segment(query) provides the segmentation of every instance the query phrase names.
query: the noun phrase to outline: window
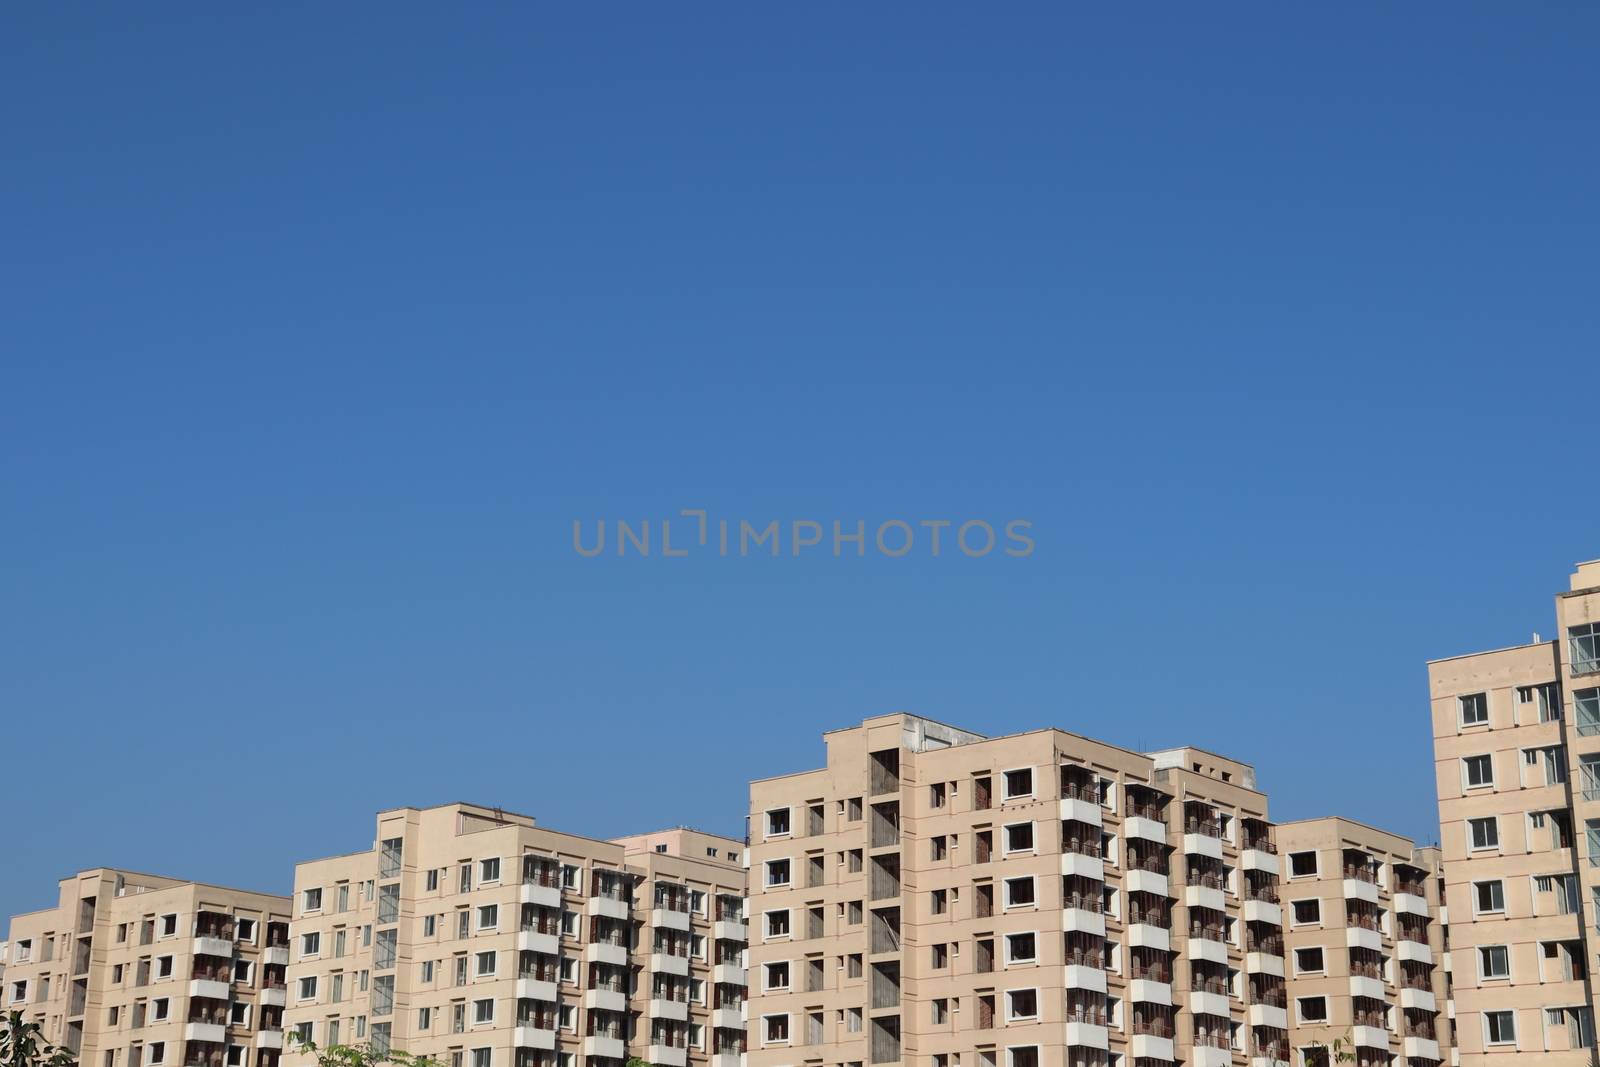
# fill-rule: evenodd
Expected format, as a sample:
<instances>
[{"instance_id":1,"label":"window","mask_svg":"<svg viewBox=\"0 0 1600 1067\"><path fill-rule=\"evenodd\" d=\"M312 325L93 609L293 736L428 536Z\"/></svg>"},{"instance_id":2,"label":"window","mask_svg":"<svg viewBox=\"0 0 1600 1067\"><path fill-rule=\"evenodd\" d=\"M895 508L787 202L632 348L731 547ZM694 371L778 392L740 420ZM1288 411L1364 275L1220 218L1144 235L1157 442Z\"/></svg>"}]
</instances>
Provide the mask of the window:
<instances>
[{"instance_id":1,"label":"window","mask_svg":"<svg viewBox=\"0 0 1600 1067\"><path fill-rule=\"evenodd\" d=\"M435 961L429 960L422 962L420 969L420 981L425 984L433 982L435 970Z\"/></svg>"},{"instance_id":2,"label":"window","mask_svg":"<svg viewBox=\"0 0 1600 1067\"><path fill-rule=\"evenodd\" d=\"M1491 756L1484 754L1462 758L1462 763L1465 788L1493 787L1494 777Z\"/></svg>"},{"instance_id":3,"label":"window","mask_svg":"<svg viewBox=\"0 0 1600 1067\"><path fill-rule=\"evenodd\" d=\"M1038 989L1019 989L1007 991L1006 998L1007 1021L1032 1020L1038 1018Z\"/></svg>"},{"instance_id":4,"label":"window","mask_svg":"<svg viewBox=\"0 0 1600 1067\"><path fill-rule=\"evenodd\" d=\"M941 809L945 807L947 802L946 783L933 783L930 787L930 806L934 809Z\"/></svg>"},{"instance_id":5,"label":"window","mask_svg":"<svg viewBox=\"0 0 1600 1067\"><path fill-rule=\"evenodd\" d=\"M1032 963L1037 961L1037 938L1035 932L1023 932L1005 935L1006 964Z\"/></svg>"},{"instance_id":6,"label":"window","mask_svg":"<svg viewBox=\"0 0 1600 1067\"><path fill-rule=\"evenodd\" d=\"M1325 962L1323 949L1319 947L1296 948L1294 956L1297 974L1313 974L1325 971Z\"/></svg>"},{"instance_id":7,"label":"window","mask_svg":"<svg viewBox=\"0 0 1600 1067\"><path fill-rule=\"evenodd\" d=\"M789 1044L789 1017L787 1013L762 1016L762 1036L763 1044L770 1045Z\"/></svg>"},{"instance_id":8,"label":"window","mask_svg":"<svg viewBox=\"0 0 1600 1067\"><path fill-rule=\"evenodd\" d=\"M1013 770L1005 771L1003 775L1004 789L1004 799L1010 799L1028 797L1033 796L1033 771L1031 767Z\"/></svg>"},{"instance_id":9,"label":"window","mask_svg":"<svg viewBox=\"0 0 1600 1067\"><path fill-rule=\"evenodd\" d=\"M480 869L479 880L480 884L500 881L501 860L497 857L483 859L480 862Z\"/></svg>"},{"instance_id":10,"label":"window","mask_svg":"<svg viewBox=\"0 0 1600 1067\"><path fill-rule=\"evenodd\" d=\"M159 936L165 938L176 936L178 929L178 916L175 914L166 914L159 917Z\"/></svg>"},{"instance_id":11,"label":"window","mask_svg":"<svg viewBox=\"0 0 1600 1067\"><path fill-rule=\"evenodd\" d=\"M248 1028L250 1024L251 1011L252 1005L235 1001L230 1005L230 1025Z\"/></svg>"},{"instance_id":12,"label":"window","mask_svg":"<svg viewBox=\"0 0 1600 1067\"><path fill-rule=\"evenodd\" d=\"M417 1026L418 1030L425 1032L431 1028L431 1007L422 1007L418 1009Z\"/></svg>"},{"instance_id":13,"label":"window","mask_svg":"<svg viewBox=\"0 0 1600 1067\"><path fill-rule=\"evenodd\" d=\"M440 879L440 873L438 869L434 868L427 871L425 875L425 890L429 892L434 892L439 889Z\"/></svg>"},{"instance_id":14,"label":"window","mask_svg":"<svg viewBox=\"0 0 1600 1067\"><path fill-rule=\"evenodd\" d=\"M1504 911L1503 885L1500 879L1474 882L1474 895L1476 912L1480 914L1493 913L1499 913Z\"/></svg>"},{"instance_id":15,"label":"window","mask_svg":"<svg viewBox=\"0 0 1600 1067\"><path fill-rule=\"evenodd\" d=\"M162 1041L153 1041L146 1046L149 1052L149 1063L152 1065L157 1065L165 1062L165 1051L166 1043ZM311 1024L304 1024L308 1027Z\"/></svg>"},{"instance_id":16,"label":"window","mask_svg":"<svg viewBox=\"0 0 1600 1067\"><path fill-rule=\"evenodd\" d=\"M303 976L299 979L297 995L298 999L302 1001L314 1000L317 994L318 976L317 975Z\"/></svg>"},{"instance_id":17,"label":"window","mask_svg":"<svg viewBox=\"0 0 1600 1067\"><path fill-rule=\"evenodd\" d=\"M1480 980L1509 979L1509 955L1507 945L1485 945L1478 948Z\"/></svg>"},{"instance_id":18,"label":"window","mask_svg":"<svg viewBox=\"0 0 1600 1067\"><path fill-rule=\"evenodd\" d=\"M1005 895L1005 908L1034 906L1037 902L1034 880L1033 876L1020 876L1005 879L1004 883Z\"/></svg>"},{"instance_id":19,"label":"window","mask_svg":"<svg viewBox=\"0 0 1600 1067\"><path fill-rule=\"evenodd\" d=\"M766 864L766 886L770 888L787 886L791 884L791 860L787 858L770 860Z\"/></svg>"},{"instance_id":20,"label":"window","mask_svg":"<svg viewBox=\"0 0 1600 1067\"><path fill-rule=\"evenodd\" d=\"M256 921L248 918L238 918L236 925L236 939L242 943L253 944L256 937Z\"/></svg>"},{"instance_id":21,"label":"window","mask_svg":"<svg viewBox=\"0 0 1600 1067\"><path fill-rule=\"evenodd\" d=\"M322 904L322 888L316 888L303 890L302 912L316 912L321 910Z\"/></svg>"},{"instance_id":22,"label":"window","mask_svg":"<svg viewBox=\"0 0 1600 1067\"><path fill-rule=\"evenodd\" d=\"M1458 703L1460 724L1464 727L1487 724L1489 719L1487 693L1476 693L1458 697Z\"/></svg>"},{"instance_id":23,"label":"window","mask_svg":"<svg viewBox=\"0 0 1600 1067\"><path fill-rule=\"evenodd\" d=\"M1321 923L1320 900L1315 898L1292 901L1293 924L1298 925Z\"/></svg>"},{"instance_id":24,"label":"window","mask_svg":"<svg viewBox=\"0 0 1600 1067\"><path fill-rule=\"evenodd\" d=\"M492 904L478 907L478 927L479 931L496 929L498 925L498 905Z\"/></svg>"},{"instance_id":25,"label":"window","mask_svg":"<svg viewBox=\"0 0 1600 1067\"><path fill-rule=\"evenodd\" d=\"M1040 1067L1039 1046L1017 1046L1006 1048L1007 1067Z\"/></svg>"},{"instance_id":26,"label":"window","mask_svg":"<svg viewBox=\"0 0 1600 1067\"><path fill-rule=\"evenodd\" d=\"M497 969L497 953L493 951L485 951L477 953L477 968L476 972L479 977L493 976Z\"/></svg>"},{"instance_id":27,"label":"window","mask_svg":"<svg viewBox=\"0 0 1600 1067\"><path fill-rule=\"evenodd\" d=\"M1328 1018L1326 1000L1324 996L1297 997L1297 1009L1300 1022L1305 1023L1319 1023L1326 1022Z\"/></svg>"},{"instance_id":28,"label":"window","mask_svg":"<svg viewBox=\"0 0 1600 1067\"><path fill-rule=\"evenodd\" d=\"M227 1067L244 1067L245 1059L245 1047L234 1044L229 1044L227 1051Z\"/></svg>"},{"instance_id":29,"label":"window","mask_svg":"<svg viewBox=\"0 0 1600 1067\"><path fill-rule=\"evenodd\" d=\"M1289 857L1289 872L1291 878L1300 877L1315 877L1318 873L1318 866L1317 853L1313 851L1292 852Z\"/></svg>"},{"instance_id":30,"label":"window","mask_svg":"<svg viewBox=\"0 0 1600 1067\"><path fill-rule=\"evenodd\" d=\"M791 831L790 809L786 807L768 810L766 814L766 837L771 838L789 836Z\"/></svg>"},{"instance_id":31,"label":"window","mask_svg":"<svg viewBox=\"0 0 1600 1067\"><path fill-rule=\"evenodd\" d=\"M436 932L436 916L432 915L428 915L423 917L423 936L430 938L435 936Z\"/></svg>"},{"instance_id":32,"label":"window","mask_svg":"<svg viewBox=\"0 0 1600 1067\"><path fill-rule=\"evenodd\" d=\"M791 932L789 909L779 909L765 913L765 937L770 938L787 937Z\"/></svg>"},{"instance_id":33,"label":"window","mask_svg":"<svg viewBox=\"0 0 1600 1067\"><path fill-rule=\"evenodd\" d=\"M473 1019L475 1025L492 1023L494 1019L494 1014L495 1001L491 998L484 998L473 1001Z\"/></svg>"},{"instance_id":34,"label":"window","mask_svg":"<svg viewBox=\"0 0 1600 1067\"><path fill-rule=\"evenodd\" d=\"M151 1003L151 1016L153 1021L164 1021L168 1019L170 1014L170 998L164 997L154 999Z\"/></svg>"},{"instance_id":35,"label":"window","mask_svg":"<svg viewBox=\"0 0 1600 1067\"><path fill-rule=\"evenodd\" d=\"M492 1048L476 1048L471 1051L471 1067L492 1067Z\"/></svg>"},{"instance_id":36,"label":"window","mask_svg":"<svg viewBox=\"0 0 1600 1067\"><path fill-rule=\"evenodd\" d=\"M156 962L156 975L157 979L168 979L174 976L174 957L170 955L157 957Z\"/></svg>"},{"instance_id":37,"label":"window","mask_svg":"<svg viewBox=\"0 0 1600 1067\"><path fill-rule=\"evenodd\" d=\"M1004 848L1007 853L1024 852L1032 851L1034 847L1034 828L1032 822L1006 825L1004 836Z\"/></svg>"},{"instance_id":38,"label":"window","mask_svg":"<svg viewBox=\"0 0 1600 1067\"><path fill-rule=\"evenodd\" d=\"M1569 628L1569 655L1572 672L1576 674L1594 673L1600 670L1600 623L1591 623Z\"/></svg>"},{"instance_id":39,"label":"window","mask_svg":"<svg viewBox=\"0 0 1600 1067\"><path fill-rule=\"evenodd\" d=\"M1509 1010L1498 1010L1484 1013L1485 1042L1489 1044L1514 1044L1516 1040L1515 1029L1514 1012Z\"/></svg>"},{"instance_id":40,"label":"window","mask_svg":"<svg viewBox=\"0 0 1600 1067\"><path fill-rule=\"evenodd\" d=\"M320 932L309 932L301 935L301 950L300 954L302 958L316 956L320 950Z\"/></svg>"},{"instance_id":41,"label":"window","mask_svg":"<svg viewBox=\"0 0 1600 1067\"><path fill-rule=\"evenodd\" d=\"M767 963L764 968L764 989L769 990L786 990L790 988L790 969L788 961L777 961Z\"/></svg>"},{"instance_id":42,"label":"window","mask_svg":"<svg viewBox=\"0 0 1600 1067\"><path fill-rule=\"evenodd\" d=\"M1499 847L1497 818L1493 816L1474 818L1468 820L1470 848L1474 850L1493 849Z\"/></svg>"}]
</instances>

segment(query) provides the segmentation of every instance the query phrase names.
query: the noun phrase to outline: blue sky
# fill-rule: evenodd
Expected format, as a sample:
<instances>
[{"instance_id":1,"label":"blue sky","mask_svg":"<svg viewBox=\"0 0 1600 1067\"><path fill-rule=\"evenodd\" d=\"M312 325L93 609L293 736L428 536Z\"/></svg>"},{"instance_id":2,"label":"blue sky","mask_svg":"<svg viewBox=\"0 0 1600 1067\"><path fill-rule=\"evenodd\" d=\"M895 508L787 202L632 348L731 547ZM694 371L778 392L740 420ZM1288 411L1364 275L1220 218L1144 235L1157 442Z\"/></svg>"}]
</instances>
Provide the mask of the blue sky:
<instances>
[{"instance_id":1,"label":"blue sky","mask_svg":"<svg viewBox=\"0 0 1600 1067\"><path fill-rule=\"evenodd\" d=\"M47 903L56 877L100 862L283 890L293 860L365 846L378 808L467 798L527 811L553 826L607 836L677 821L740 832L746 779L818 765L821 731L903 708L994 734L1053 724L1137 748L1200 744L1255 763L1279 819L1339 812L1430 840L1436 836L1424 660L1546 635L1571 562L1600 555L1593 487L1600 71L1592 61L1600 11L1580 4L1095 9L1060 5L577 7L287 4L253 13L208 6L11 7L0 18L6 232L0 246L0 700L8 747L0 793L15 822L0 914ZM579 559L571 549L572 520L659 518L696 506L735 520L1030 519L1038 549L1029 557Z\"/></svg>"}]
</instances>

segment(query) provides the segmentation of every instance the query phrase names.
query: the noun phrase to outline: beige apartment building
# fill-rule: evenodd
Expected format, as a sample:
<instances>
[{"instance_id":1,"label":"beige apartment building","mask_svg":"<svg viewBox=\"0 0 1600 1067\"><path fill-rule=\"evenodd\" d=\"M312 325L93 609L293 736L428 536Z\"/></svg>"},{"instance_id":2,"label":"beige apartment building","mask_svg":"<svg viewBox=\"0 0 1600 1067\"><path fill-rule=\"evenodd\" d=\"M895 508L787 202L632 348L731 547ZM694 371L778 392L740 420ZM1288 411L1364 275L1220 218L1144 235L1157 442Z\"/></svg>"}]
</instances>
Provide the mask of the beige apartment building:
<instances>
[{"instance_id":1,"label":"beige apartment building","mask_svg":"<svg viewBox=\"0 0 1600 1067\"><path fill-rule=\"evenodd\" d=\"M827 734L824 768L752 782L749 831L751 939L750 1067L849 1067L914 1062L921 1067L1135 1067L1181 1063L1197 1067L1276 1067L1290 1060L1278 855L1272 844L1266 801L1249 766L1194 748L1142 754L1051 728L994 739L911 715L893 713Z\"/></svg>"},{"instance_id":2,"label":"beige apartment building","mask_svg":"<svg viewBox=\"0 0 1600 1067\"><path fill-rule=\"evenodd\" d=\"M1316 1060L1313 1050L1341 1039L1349 1043L1356 1067L1422 1066L1443 1063L1451 1046L1448 1015L1449 988L1444 961L1446 935L1440 909L1441 862L1438 848L1417 849L1409 839L1342 818L1322 818L1277 824L1274 835L1284 869L1281 888L1289 997L1289 1045L1300 1063Z\"/></svg>"},{"instance_id":3,"label":"beige apartment building","mask_svg":"<svg viewBox=\"0 0 1600 1067\"><path fill-rule=\"evenodd\" d=\"M1556 1067L1591 1063L1595 1051L1593 974L1596 924L1600 919L1600 627L1600 560L1579 564L1567 590L1556 595L1556 638L1428 664L1447 906L1449 910L1456 1039L1463 1067L1494 1067L1531 1061Z\"/></svg>"},{"instance_id":4,"label":"beige apartment building","mask_svg":"<svg viewBox=\"0 0 1600 1067\"><path fill-rule=\"evenodd\" d=\"M287 898L116 869L93 868L60 881L57 905L10 918L4 969L3 1006L42 1026L45 1039L74 1051L83 1067L276 1067L281 1049L289 912Z\"/></svg>"},{"instance_id":5,"label":"beige apartment building","mask_svg":"<svg viewBox=\"0 0 1600 1067\"><path fill-rule=\"evenodd\" d=\"M404 808L379 813L373 848L296 866L286 1022L291 1037L285 1067L311 1064L299 1041L321 1045L364 1042L431 1058L446 1067L618 1067L634 1055L660 1067L736 1067L743 1045L745 923L742 842L682 828L608 842L546 829L527 816L458 802L428 809Z\"/></svg>"}]
</instances>

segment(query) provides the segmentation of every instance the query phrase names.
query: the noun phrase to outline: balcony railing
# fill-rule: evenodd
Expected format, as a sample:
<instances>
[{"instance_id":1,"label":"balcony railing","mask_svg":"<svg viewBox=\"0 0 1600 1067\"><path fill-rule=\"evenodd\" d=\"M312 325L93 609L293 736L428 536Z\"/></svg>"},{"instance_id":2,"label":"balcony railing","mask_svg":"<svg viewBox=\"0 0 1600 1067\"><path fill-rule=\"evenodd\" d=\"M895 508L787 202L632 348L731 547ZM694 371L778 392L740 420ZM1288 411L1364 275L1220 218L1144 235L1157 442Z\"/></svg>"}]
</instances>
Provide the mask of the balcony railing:
<instances>
[{"instance_id":1,"label":"balcony railing","mask_svg":"<svg viewBox=\"0 0 1600 1067\"><path fill-rule=\"evenodd\" d=\"M1284 943L1281 937L1273 936L1247 936L1246 943L1247 952L1259 952L1279 956L1283 954Z\"/></svg>"},{"instance_id":2,"label":"balcony railing","mask_svg":"<svg viewBox=\"0 0 1600 1067\"><path fill-rule=\"evenodd\" d=\"M1161 1020L1143 1020L1135 1019L1132 1025L1132 1034L1137 1035L1169 1039L1174 1037L1174 1029L1171 1023Z\"/></svg>"},{"instance_id":3,"label":"balcony railing","mask_svg":"<svg viewBox=\"0 0 1600 1067\"><path fill-rule=\"evenodd\" d=\"M1277 904L1280 898L1277 887L1272 885L1265 885L1257 887L1251 886L1247 883L1245 889L1245 899Z\"/></svg>"},{"instance_id":4,"label":"balcony railing","mask_svg":"<svg viewBox=\"0 0 1600 1067\"><path fill-rule=\"evenodd\" d=\"M1063 1021L1067 1023L1084 1023L1099 1026L1107 1026L1105 1009L1069 1006Z\"/></svg>"},{"instance_id":5,"label":"balcony railing","mask_svg":"<svg viewBox=\"0 0 1600 1067\"><path fill-rule=\"evenodd\" d=\"M1138 817L1165 824L1166 820L1165 811L1160 807L1153 805L1132 803L1130 802L1124 815L1132 817Z\"/></svg>"},{"instance_id":6,"label":"balcony railing","mask_svg":"<svg viewBox=\"0 0 1600 1067\"><path fill-rule=\"evenodd\" d=\"M1276 846L1269 838L1262 836L1244 838L1241 849L1260 851L1275 855L1278 851Z\"/></svg>"},{"instance_id":7,"label":"balcony railing","mask_svg":"<svg viewBox=\"0 0 1600 1067\"><path fill-rule=\"evenodd\" d=\"M1371 868L1363 866L1345 865L1343 874L1346 879L1352 879L1361 881L1371 884L1376 884L1377 880L1376 873Z\"/></svg>"}]
</instances>

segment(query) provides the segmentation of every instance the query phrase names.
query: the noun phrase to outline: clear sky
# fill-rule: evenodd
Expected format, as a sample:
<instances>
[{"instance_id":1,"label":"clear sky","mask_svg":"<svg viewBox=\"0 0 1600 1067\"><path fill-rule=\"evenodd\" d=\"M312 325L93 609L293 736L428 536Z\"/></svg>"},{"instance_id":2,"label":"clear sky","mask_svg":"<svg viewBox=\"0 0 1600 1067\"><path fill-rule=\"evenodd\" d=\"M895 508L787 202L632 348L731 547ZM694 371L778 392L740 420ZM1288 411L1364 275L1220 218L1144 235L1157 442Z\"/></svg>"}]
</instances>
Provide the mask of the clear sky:
<instances>
[{"instance_id":1,"label":"clear sky","mask_svg":"<svg viewBox=\"0 0 1600 1067\"><path fill-rule=\"evenodd\" d=\"M9 829L0 914L49 903L55 877L101 863L283 890L295 860L367 846L378 808L468 799L525 811L559 828L606 836L678 822L741 833L746 779L819 765L822 730L905 709L992 734L1055 725L1133 747L1205 746L1254 763L1280 820L1338 812L1432 841L1436 835L1424 660L1547 636L1571 562L1597 556L1595 359L1600 332L1600 72L1595 5L457 5L10 5L0 16L0 458L0 790ZM581 558L572 549L572 520L662 519L688 507L739 520L1030 519L1032 556L848 556Z\"/></svg>"}]
</instances>

